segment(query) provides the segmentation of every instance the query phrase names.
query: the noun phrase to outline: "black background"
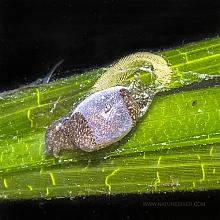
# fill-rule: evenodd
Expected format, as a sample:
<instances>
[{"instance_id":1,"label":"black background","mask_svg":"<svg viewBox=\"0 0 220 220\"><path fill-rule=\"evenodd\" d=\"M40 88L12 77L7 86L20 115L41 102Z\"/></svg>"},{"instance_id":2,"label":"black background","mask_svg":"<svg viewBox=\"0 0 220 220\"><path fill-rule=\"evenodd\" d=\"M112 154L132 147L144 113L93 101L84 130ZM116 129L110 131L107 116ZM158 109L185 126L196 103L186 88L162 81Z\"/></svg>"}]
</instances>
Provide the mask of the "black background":
<instances>
[{"instance_id":1,"label":"black background","mask_svg":"<svg viewBox=\"0 0 220 220\"><path fill-rule=\"evenodd\" d=\"M49 69L60 60L64 58L64 62L60 69L62 71L78 68L89 68L107 65L116 59L126 54L139 50L157 50L176 46L214 36L220 33L220 1L216 0L205 1L181 0L128 0L124 1L112 0L113 1L57 0L52 1L44 0L28 0L8 1L0 0L0 91L15 88L34 81L45 76Z\"/></svg>"},{"instance_id":2,"label":"black background","mask_svg":"<svg viewBox=\"0 0 220 220\"><path fill-rule=\"evenodd\" d=\"M78 68L92 68L106 65L118 58L131 52L141 50L149 50L156 51L215 36L220 35L220 1L166 0L160 0L94 1L77 0L73 1L61 0L48 1L34 0L5 1L0 0L0 91L16 88L45 76L51 67L61 59L65 59L59 71L71 70ZM0 219L22 219L26 217L48 217L52 215L55 219L66 213L63 219L69 216L74 220L78 214L83 219L90 216L97 217L116 216L125 219L131 219L135 217L145 219L155 219L169 219L169 216L175 217L175 212L184 218L188 215L193 217L211 219L219 217L219 209L220 195L219 191L208 191L206 192L182 193L171 193L151 195L137 195L110 197L93 197L71 200L67 199L47 201L18 201L10 202L4 201L0 202ZM207 202L205 207L155 207L144 207L142 203L148 201L196 201ZM65 77L61 72L57 77Z\"/></svg>"}]
</instances>

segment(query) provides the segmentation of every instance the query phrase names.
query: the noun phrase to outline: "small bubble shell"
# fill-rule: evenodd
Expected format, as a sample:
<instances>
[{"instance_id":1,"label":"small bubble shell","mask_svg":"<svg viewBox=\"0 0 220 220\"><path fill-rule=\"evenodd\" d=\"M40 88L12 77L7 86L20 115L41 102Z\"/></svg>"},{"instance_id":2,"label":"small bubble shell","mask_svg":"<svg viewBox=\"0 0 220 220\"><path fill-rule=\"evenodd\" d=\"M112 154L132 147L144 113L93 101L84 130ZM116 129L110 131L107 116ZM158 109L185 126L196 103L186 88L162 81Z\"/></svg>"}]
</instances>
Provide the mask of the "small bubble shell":
<instances>
[{"instance_id":1,"label":"small bubble shell","mask_svg":"<svg viewBox=\"0 0 220 220\"><path fill-rule=\"evenodd\" d=\"M56 156L58 155L61 149L72 149L79 148L84 151L90 152L104 148L120 140L129 133L132 128L139 118L140 111L140 107L132 97L127 88L122 86L115 86L92 94L87 97L66 116L52 123L48 128L46 132L45 139L46 148L47 152L52 153Z\"/></svg>"}]
</instances>

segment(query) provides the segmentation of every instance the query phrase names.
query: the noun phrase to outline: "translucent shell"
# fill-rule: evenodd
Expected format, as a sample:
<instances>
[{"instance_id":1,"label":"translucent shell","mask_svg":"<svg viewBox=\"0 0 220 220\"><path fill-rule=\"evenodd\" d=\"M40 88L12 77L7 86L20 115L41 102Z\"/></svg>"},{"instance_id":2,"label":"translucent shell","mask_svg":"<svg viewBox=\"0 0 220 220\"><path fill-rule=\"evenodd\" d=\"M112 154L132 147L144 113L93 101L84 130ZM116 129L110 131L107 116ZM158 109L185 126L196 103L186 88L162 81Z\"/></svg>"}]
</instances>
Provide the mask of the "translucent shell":
<instances>
[{"instance_id":1,"label":"translucent shell","mask_svg":"<svg viewBox=\"0 0 220 220\"><path fill-rule=\"evenodd\" d=\"M82 101L68 116L56 121L50 126L48 128L46 134L46 148L48 152L53 153L56 157L61 149L69 149L80 148L81 150L89 152L101 149L118 141L127 135L139 118L140 110L138 103L134 100L126 87L116 86L92 94Z\"/></svg>"}]
</instances>

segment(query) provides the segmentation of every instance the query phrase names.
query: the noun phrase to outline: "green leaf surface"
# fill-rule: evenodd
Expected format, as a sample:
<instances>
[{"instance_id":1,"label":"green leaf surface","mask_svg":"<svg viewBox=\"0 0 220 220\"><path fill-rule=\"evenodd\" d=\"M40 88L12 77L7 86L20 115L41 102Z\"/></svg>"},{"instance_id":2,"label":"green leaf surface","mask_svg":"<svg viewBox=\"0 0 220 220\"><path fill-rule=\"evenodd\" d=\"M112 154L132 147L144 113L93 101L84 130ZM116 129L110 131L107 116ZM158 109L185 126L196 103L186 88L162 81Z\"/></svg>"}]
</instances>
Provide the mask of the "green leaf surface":
<instances>
[{"instance_id":1,"label":"green leaf surface","mask_svg":"<svg viewBox=\"0 0 220 220\"><path fill-rule=\"evenodd\" d=\"M220 87L216 86L157 96L154 100L146 114L128 136L115 145L96 152L88 153L79 150L62 152L59 158L45 155L44 136L46 127L53 121L66 114L83 96L87 94L92 86L105 70L101 68L44 85L21 89L0 94L0 197L11 199L67 197L106 194L137 193L198 190L220 189ZM160 52L174 70L185 72L189 71L210 74L220 74L220 38L213 38L181 47ZM183 80L187 74L182 74Z\"/></svg>"}]
</instances>

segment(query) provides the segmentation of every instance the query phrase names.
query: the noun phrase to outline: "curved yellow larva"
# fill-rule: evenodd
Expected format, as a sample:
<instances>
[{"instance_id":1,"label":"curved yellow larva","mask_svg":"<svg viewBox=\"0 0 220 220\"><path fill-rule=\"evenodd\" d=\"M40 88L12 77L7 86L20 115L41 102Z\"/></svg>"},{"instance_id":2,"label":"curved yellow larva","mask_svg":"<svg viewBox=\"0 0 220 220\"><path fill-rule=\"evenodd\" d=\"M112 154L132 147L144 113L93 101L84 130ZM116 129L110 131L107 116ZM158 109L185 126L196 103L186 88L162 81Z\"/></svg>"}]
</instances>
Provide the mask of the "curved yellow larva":
<instances>
[{"instance_id":1,"label":"curved yellow larva","mask_svg":"<svg viewBox=\"0 0 220 220\"><path fill-rule=\"evenodd\" d=\"M138 70L142 67L148 65L152 66L153 70L153 74L155 75L156 79L155 83L160 87L164 87L170 83L172 72L171 68L168 65L165 59L162 57L158 55L153 54L149 52L138 52L133 54L132 54L120 59L119 61L109 67L96 82L91 91L92 92L94 92L102 90L118 85L122 85L125 80L134 73L134 71Z\"/></svg>"}]
</instances>

